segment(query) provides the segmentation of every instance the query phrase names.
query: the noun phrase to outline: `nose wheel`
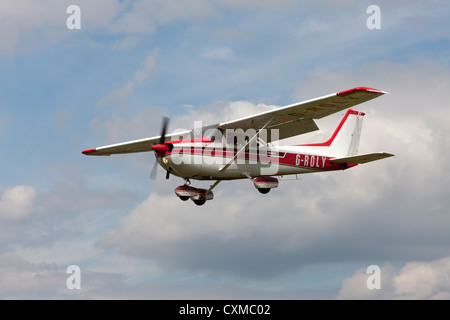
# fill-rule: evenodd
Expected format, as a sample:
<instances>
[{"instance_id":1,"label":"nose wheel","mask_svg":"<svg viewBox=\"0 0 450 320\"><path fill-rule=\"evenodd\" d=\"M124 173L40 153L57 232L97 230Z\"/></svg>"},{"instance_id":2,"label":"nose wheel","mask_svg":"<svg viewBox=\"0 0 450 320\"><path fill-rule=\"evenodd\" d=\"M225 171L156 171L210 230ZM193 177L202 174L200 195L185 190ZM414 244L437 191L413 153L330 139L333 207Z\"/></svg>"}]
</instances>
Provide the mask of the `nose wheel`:
<instances>
[{"instance_id":1,"label":"nose wheel","mask_svg":"<svg viewBox=\"0 0 450 320\"><path fill-rule=\"evenodd\" d=\"M185 178L185 184L176 188L175 189L175 193L182 201L186 201L190 199L198 206L204 205L207 200L212 200L214 197L212 190L215 187L219 184L221 180L217 180L208 190L194 187L190 185L190 180L187 178Z\"/></svg>"}]
</instances>

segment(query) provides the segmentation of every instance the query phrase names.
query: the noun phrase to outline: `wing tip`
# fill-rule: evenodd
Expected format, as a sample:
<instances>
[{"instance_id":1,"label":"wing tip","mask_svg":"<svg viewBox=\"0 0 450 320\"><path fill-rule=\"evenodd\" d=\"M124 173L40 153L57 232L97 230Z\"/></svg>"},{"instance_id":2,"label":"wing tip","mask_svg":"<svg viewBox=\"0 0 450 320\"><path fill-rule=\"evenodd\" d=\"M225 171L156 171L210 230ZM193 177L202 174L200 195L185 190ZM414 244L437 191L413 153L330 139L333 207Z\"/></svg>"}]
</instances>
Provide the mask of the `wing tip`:
<instances>
[{"instance_id":1,"label":"wing tip","mask_svg":"<svg viewBox=\"0 0 450 320\"><path fill-rule=\"evenodd\" d=\"M354 88L338 92L337 95L340 96L344 96L350 94L352 94L359 91L366 92L371 92L373 93L384 94L389 92L382 91L377 89L366 87L356 87Z\"/></svg>"},{"instance_id":2,"label":"wing tip","mask_svg":"<svg viewBox=\"0 0 450 320\"><path fill-rule=\"evenodd\" d=\"M96 148L90 148L92 149L87 149L82 151L82 154L89 155L95 152L96 150Z\"/></svg>"}]
</instances>

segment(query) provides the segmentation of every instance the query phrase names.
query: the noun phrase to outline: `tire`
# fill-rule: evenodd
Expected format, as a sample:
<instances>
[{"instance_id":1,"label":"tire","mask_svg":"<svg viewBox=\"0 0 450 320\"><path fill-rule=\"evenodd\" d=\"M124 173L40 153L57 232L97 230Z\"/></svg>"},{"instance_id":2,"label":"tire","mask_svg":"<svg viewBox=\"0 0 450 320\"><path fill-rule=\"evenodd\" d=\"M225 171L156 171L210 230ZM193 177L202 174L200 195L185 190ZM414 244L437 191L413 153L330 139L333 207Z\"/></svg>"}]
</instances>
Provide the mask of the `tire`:
<instances>
[{"instance_id":1,"label":"tire","mask_svg":"<svg viewBox=\"0 0 450 320\"><path fill-rule=\"evenodd\" d=\"M193 200L194 203L199 206L203 205L206 201L207 200Z\"/></svg>"},{"instance_id":2,"label":"tire","mask_svg":"<svg viewBox=\"0 0 450 320\"><path fill-rule=\"evenodd\" d=\"M179 198L183 201L187 201L189 198L190 197L184 196L180 196Z\"/></svg>"},{"instance_id":3,"label":"tire","mask_svg":"<svg viewBox=\"0 0 450 320\"><path fill-rule=\"evenodd\" d=\"M257 190L259 191L259 192L263 194L267 194L270 190L270 188L261 188Z\"/></svg>"}]
</instances>

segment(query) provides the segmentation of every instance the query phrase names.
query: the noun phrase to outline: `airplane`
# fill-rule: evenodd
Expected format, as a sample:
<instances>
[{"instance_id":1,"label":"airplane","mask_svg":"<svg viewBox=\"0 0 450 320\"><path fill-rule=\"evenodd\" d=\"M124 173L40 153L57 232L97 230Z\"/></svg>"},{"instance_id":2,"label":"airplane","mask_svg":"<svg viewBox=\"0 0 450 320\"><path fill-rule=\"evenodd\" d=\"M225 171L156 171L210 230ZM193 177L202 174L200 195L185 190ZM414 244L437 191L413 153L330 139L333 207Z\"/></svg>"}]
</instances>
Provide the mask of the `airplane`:
<instances>
[{"instance_id":1,"label":"airplane","mask_svg":"<svg viewBox=\"0 0 450 320\"><path fill-rule=\"evenodd\" d=\"M190 199L199 206L214 198L213 189L223 180L250 179L260 193L265 194L280 184L277 177L327 171L344 170L362 164L394 156L393 154L385 152L358 154L358 150L364 113L354 110L354 106L381 96L388 92L366 87L358 87L274 109L238 119L207 126L203 126L189 130L167 134L168 118L164 117L160 136L152 137L83 150L83 155L96 156L109 156L115 154L123 154L154 151L156 161L150 175L153 180L158 163L166 172L166 180L172 175L183 178L185 183L175 189L175 194L183 201ZM330 138L326 142L284 146L280 146L277 141L314 131L319 129L314 120L322 118L346 109L346 113ZM191 179L216 181L207 189L191 187Z\"/></svg>"}]
</instances>

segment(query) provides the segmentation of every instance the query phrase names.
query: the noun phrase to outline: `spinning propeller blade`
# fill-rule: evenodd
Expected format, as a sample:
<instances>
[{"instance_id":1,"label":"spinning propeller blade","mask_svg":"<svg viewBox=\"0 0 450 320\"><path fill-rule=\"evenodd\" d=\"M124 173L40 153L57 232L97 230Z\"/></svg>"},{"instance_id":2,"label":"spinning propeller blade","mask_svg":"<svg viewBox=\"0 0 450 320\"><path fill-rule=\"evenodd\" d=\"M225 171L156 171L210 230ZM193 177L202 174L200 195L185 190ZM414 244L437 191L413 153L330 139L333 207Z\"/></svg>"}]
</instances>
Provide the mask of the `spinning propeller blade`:
<instances>
[{"instance_id":1,"label":"spinning propeller blade","mask_svg":"<svg viewBox=\"0 0 450 320\"><path fill-rule=\"evenodd\" d=\"M167 129L169 122L169 118L167 117L163 117L163 120L161 132L159 143L157 145L152 146L152 150L155 146L157 147L154 149L157 154L158 152L158 150L162 147L160 146L164 146L165 141L165 137L167 130ZM150 177L151 180L154 180L156 176L157 168L158 164L155 158L155 161L149 177Z\"/></svg>"}]
</instances>

